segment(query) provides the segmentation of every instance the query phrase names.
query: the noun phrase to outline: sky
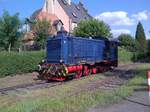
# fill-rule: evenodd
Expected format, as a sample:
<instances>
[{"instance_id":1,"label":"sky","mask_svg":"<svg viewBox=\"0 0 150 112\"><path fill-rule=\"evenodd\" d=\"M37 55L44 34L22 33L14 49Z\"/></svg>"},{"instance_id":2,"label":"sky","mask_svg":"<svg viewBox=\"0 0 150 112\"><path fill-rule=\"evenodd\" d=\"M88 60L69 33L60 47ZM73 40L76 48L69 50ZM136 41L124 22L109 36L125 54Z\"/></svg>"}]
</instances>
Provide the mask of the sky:
<instances>
[{"instance_id":1,"label":"sky","mask_svg":"<svg viewBox=\"0 0 150 112\"><path fill-rule=\"evenodd\" d=\"M114 36L115 37L116 37L122 33L128 33L132 35L134 37L136 29L136 27L139 21L142 23L145 31L146 37L150 39L150 0L81 0L83 3L86 9L88 9L89 14L96 18L100 20L102 20L109 25ZM20 14L20 18L23 19L27 17L30 17L34 11L40 8L44 5L44 0L0 0L0 17L5 9L6 10L11 14L13 14L19 12ZM80 1L78 0L73 0L71 1L77 3Z\"/></svg>"}]
</instances>

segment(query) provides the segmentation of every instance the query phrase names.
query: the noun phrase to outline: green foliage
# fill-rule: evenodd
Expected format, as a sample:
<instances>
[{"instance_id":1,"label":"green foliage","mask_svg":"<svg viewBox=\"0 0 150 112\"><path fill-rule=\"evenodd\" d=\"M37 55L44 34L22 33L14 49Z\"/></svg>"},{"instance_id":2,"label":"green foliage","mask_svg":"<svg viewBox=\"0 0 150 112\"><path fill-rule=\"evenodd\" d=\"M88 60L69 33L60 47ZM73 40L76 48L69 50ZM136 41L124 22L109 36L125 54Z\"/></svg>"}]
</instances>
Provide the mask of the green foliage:
<instances>
[{"instance_id":1,"label":"green foliage","mask_svg":"<svg viewBox=\"0 0 150 112\"><path fill-rule=\"evenodd\" d=\"M132 55L133 55L132 58L133 61L140 61L145 59L149 57L150 51L149 53L150 46L149 41L147 41L145 36L144 29L140 21L137 26L136 35L135 39L133 39L131 35L125 34L121 34L118 38L121 43L121 47L122 47L131 52L133 52Z\"/></svg>"},{"instance_id":2,"label":"green foliage","mask_svg":"<svg viewBox=\"0 0 150 112\"><path fill-rule=\"evenodd\" d=\"M133 54L133 61L137 62L144 61L145 58L146 60L147 56L148 58L147 53L140 52L136 52L134 53Z\"/></svg>"},{"instance_id":3,"label":"green foliage","mask_svg":"<svg viewBox=\"0 0 150 112\"><path fill-rule=\"evenodd\" d=\"M129 51L134 51L135 49L135 42L133 37L129 34L121 34L118 38L122 47L123 47Z\"/></svg>"},{"instance_id":4,"label":"green foliage","mask_svg":"<svg viewBox=\"0 0 150 112\"><path fill-rule=\"evenodd\" d=\"M102 21L100 21L95 19L91 19L89 20L85 20L80 22L76 28L75 27L74 34L75 36L88 37L102 37L100 36L105 37L110 37L111 35L110 31L110 27Z\"/></svg>"},{"instance_id":5,"label":"green foliage","mask_svg":"<svg viewBox=\"0 0 150 112\"><path fill-rule=\"evenodd\" d=\"M148 56L150 56L150 40L147 40L147 44Z\"/></svg>"},{"instance_id":6,"label":"green foliage","mask_svg":"<svg viewBox=\"0 0 150 112\"><path fill-rule=\"evenodd\" d=\"M119 57L118 55L118 60L120 64L122 64L131 63L133 58L133 53L129 51L122 47L120 48L119 46L119 48L118 51L119 49L118 53Z\"/></svg>"},{"instance_id":7,"label":"green foliage","mask_svg":"<svg viewBox=\"0 0 150 112\"><path fill-rule=\"evenodd\" d=\"M137 46L136 47L139 52L144 52L144 53L147 51L147 47L146 38L143 26L140 21L137 26L135 38L137 42L136 43Z\"/></svg>"},{"instance_id":8,"label":"green foliage","mask_svg":"<svg viewBox=\"0 0 150 112\"><path fill-rule=\"evenodd\" d=\"M30 72L36 69L38 63L44 58L44 54L46 53L42 52L24 52L20 53L10 52L11 53L4 52L0 52L0 77L8 76L9 75L13 75L21 73L25 73Z\"/></svg>"},{"instance_id":9,"label":"green foliage","mask_svg":"<svg viewBox=\"0 0 150 112\"><path fill-rule=\"evenodd\" d=\"M51 30L51 25L50 21L49 21L45 19L43 20L37 20L37 22L33 25L35 34L36 36L36 41L41 48L44 49L45 47L45 43L46 39L48 36Z\"/></svg>"},{"instance_id":10,"label":"green foliage","mask_svg":"<svg viewBox=\"0 0 150 112\"><path fill-rule=\"evenodd\" d=\"M138 41L136 41L135 46L135 51L137 52L134 52L133 59L133 61L144 61L145 60L146 61L149 57L150 59L149 54L150 56L150 44L148 40L146 40L146 45L144 50L143 52L143 47L141 45Z\"/></svg>"},{"instance_id":11,"label":"green foliage","mask_svg":"<svg viewBox=\"0 0 150 112\"><path fill-rule=\"evenodd\" d=\"M4 11L4 12L1 18L0 19L0 47L2 47L6 50L10 51L12 47L14 47L16 43L17 42L19 37L20 37L20 34L18 30L20 25L20 21L18 16L20 15L18 13L11 16L7 11Z\"/></svg>"}]
</instances>

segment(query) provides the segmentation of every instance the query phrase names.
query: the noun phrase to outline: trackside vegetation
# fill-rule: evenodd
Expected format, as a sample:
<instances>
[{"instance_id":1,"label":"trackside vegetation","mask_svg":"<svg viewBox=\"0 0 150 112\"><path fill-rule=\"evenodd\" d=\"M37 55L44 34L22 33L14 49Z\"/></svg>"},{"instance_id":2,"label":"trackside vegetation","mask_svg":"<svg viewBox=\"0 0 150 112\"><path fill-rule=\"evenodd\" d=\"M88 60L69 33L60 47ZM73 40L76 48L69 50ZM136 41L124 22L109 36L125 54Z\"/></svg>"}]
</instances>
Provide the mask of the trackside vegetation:
<instances>
[{"instance_id":1,"label":"trackside vegetation","mask_svg":"<svg viewBox=\"0 0 150 112\"><path fill-rule=\"evenodd\" d=\"M146 65L142 65L136 69L132 70L136 75L132 79L131 78L127 84L122 86L117 89L111 90L105 90L101 91L98 89L94 91L84 91L78 94L73 95L68 97L68 96L65 97L60 95L59 97L49 97L47 96L42 98L38 98L35 100L28 100L20 102L18 102L15 104L6 108L0 108L0 111L5 112L87 112L89 108L91 108L97 105L103 106L118 102L123 99L130 95L134 92L135 89L137 89L142 86L146 85L145 81L146 79L146 72L150 67ZM62 90L65 91L65 90L66 89Z\"/></svg>"},{"instance_id":2,"label":"trackside vegetation","mask_svg":"<svg viewBox=\"0 0 150 112\"><path fill-rule=\"evenodd\" d=\"M9 52L0 52L0 77L2 77L10 75L14 75L24 73L31 72L35 70L37 66L37 65L45 56L44 57L45 53L44 51L39 51L41 52L20 52L22 53L13 52L7 53Z\"/></svg>"},{"instance_id":3,"label":"trackside vegetation","mask_svg":"<svg viewBox=\"0 0 150 112\"><path fill-rule=\"evenodd\" d=\"M45 54L45 52L43 51L33 51L35 52L31 51L33 52L20 52L22 53L14 52L9 52L11 53L5 52L0 52L0 77L3 77L11 75L12 76L18 74L27 73L32 72L37 69L37 65L43 58L44 60ZM122 48L119 48L119 63L122 64L131 63L132 61L133 53L130 52Z\"/></svg>"},{"instance_id":4,"label":"trackside vegetation","mask_svg":"<svg viewBox=\"0 0 150 112\"><path fill-rule=\"evenodd\" d=\"M134 53L133 55L133 52L131 52L122 47L119 47L118 52L119 50L118 54L118 58L119 64L123 64L132 63Z\"/></svg>"}]
</instances>

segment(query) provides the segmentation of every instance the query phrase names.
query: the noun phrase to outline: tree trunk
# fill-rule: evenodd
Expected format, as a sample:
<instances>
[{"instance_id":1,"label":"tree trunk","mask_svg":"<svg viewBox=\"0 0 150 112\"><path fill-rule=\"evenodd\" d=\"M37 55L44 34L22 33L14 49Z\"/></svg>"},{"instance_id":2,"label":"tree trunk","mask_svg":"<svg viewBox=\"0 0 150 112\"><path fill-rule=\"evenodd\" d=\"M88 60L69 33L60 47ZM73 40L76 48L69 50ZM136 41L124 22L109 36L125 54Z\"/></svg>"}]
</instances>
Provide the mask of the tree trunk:
<instances>
[{"instance_id":1,"label":"tree trunk","mask_svg":"<svg viewBox=\"0 0 150 112\"><path fill-rule=\"evenodd\" d=\"M9 45L8 52L12 51L11 50L11 42Z\"/></svg>"}]
</instances>

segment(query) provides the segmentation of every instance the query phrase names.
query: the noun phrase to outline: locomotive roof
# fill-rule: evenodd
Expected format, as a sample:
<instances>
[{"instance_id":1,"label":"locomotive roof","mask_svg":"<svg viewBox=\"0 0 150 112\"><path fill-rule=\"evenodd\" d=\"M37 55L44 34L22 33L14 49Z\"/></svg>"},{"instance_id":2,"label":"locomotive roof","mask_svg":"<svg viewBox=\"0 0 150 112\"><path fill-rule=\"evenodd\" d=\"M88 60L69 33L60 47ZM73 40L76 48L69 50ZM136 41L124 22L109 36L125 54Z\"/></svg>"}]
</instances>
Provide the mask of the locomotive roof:
<instances>
[{"instance_id":1,"label":"locomotive roof","mask_svg":"<svg viewBox=\"0 0 150 112\"><path fill-rule=\"evenodd\" d=\"M67 35L69 36L55 36L48 38L47 42L48 41L57 39L55 40L59 39L68 38L72 39L70 38L79 39L80 40L81 39L95 41L107 41L105 39L95 39L88 37L90 38L86 38L80 37L71 36ZM107 39L108 42L110 40Z\"/></svg>"},{"instance_id":2,"label":"locomotive roof","mask_svg":"<svg viewBox=\"0 0 150 112\"><path fill-rule=\"evenodd\" d=\"M118 39L111 38L101 37L103 36L99 37L86 37L82 38L84 37L80 37L70 36L64 29L63 31L59 31L56 36L55 36L48 38L48 40L55 39L61 38L59 39L64 38L74 38L78 39L76 38L81 39L93 40L98 41L106 41L119 42Z\"/></svg>"}]
</instances>

